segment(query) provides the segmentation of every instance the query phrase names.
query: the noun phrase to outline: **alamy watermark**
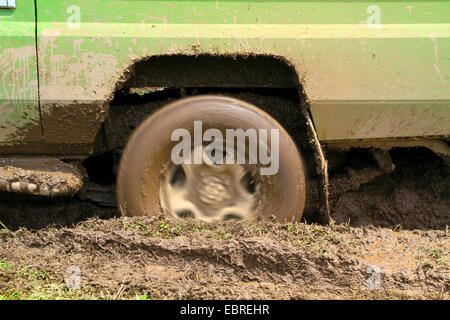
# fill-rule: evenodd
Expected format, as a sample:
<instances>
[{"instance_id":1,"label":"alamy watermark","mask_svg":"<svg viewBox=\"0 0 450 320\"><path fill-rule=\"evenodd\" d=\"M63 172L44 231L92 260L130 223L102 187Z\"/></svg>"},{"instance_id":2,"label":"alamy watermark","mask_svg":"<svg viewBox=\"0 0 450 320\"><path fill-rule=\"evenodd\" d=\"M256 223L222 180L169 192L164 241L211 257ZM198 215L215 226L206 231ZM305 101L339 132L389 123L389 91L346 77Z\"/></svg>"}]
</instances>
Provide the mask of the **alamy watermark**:
<instances>
[{"instance_id":1,"label":"alamy watermark","mask_svg":"<svg viewBox=\"0 0 450 320\"><path fill-rule=\"evenodd\" d=\"M81 10L79 6L75 5L72 5L68 7L67 6L66 13L70 15L67 19L67 25L68 29L80 29L81 15Z\"/></svg>"},{"instance_id":2,"label":"alamy watermark","mask_svg":"<svg viewBox=\"0 0 450 320\"><path fill-rule=\"evenodd\" d=\"M81 271L79 267L77 266L72 265L66 269L66 273L69 275L66 279L66 283L67 287L71 290L79 290L81 287Z\"/></svg>"},{"instance_id":3,"label":"alamy watermark","mask_svg":"<svg viewBox=\"0 0 450 320\"><path fill-rule=\"evenodd\" d=\"M372 290L377 289L381 289L381 270L379 267L375 266L368 266L366 272L372 275L370 277L366 279L366 286L367 288Z\"/></svg>"},{"instance_id":4,"label":"alamy watermark","mask_svg":"<svg viewBox=\"0 0 450 320\"><path fill-rule=\"evenodd\" d=\"M366 23L368 28L379 28L381 24L381 10L379 6L375 5L371 5L367 7L366 12L368 14L370 14L371 15L367 18Z\"/></svg>"},{"instance_id":5,"label":"alamy watermark","mask_svg":"<svg viewBox=\"0 0 450 320\"><path fill-rule=\"evenodd\" d=\"M171 153L171 159L173 163L178 165L183 164L240 164L260 165L260 175L274 175L278 173L279 169L279 129L258 129L250 128L244 131L244 129L225 129L225 136L220 129L210 128L203 132L203 125L202 121L194 121L193 138L190 131L184 128L179 128L173 131L171 136L171 140L180 142L174 146ZM204 144L205 142L210 142L205 148ZM268 142L270 136L270 148Z\"/></svg>"}]
</instances>

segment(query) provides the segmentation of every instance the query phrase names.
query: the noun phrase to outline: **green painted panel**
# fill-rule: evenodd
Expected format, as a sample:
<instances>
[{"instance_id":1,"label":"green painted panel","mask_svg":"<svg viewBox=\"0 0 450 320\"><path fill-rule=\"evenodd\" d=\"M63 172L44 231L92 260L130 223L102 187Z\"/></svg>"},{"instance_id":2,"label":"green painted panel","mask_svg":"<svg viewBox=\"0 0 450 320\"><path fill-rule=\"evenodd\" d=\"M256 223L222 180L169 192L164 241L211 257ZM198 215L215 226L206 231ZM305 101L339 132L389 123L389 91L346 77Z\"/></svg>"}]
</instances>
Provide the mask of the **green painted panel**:
<instances>
[{"instance_id":1,"label":"green painted panel","mask_svg":"<svg viewBox=\"0 0 450 320\"><path fill-rule=\"evenodd\" d=\"M41 131L38 98L38 89L35 32L35 10L34 1L24 0L17 0L17 9L0 9L0 145L37 141L41 140Z\"/></svg>"},{"instance_id":2,"label":"green painted panel","mask_svg":"<svg viewBox=\"0 0 450 320\"><path fill-rule=\"evenodd\" d=\"M321 119L316 124L316 131L323 141L344 140L369 139L385 139L393 137L442 136L450 135L450 109L448 101L431 101L391 101L384 103L368 101L351 101L335 103L317 102L312 109L312 114L315 119Z\"/></svg>"},{"instance_id":3,"label":"green painted panel","mask_svg":"<svg viewBox=\"0 0 450 320\"><path fill-rule=\"evenodd\" d=\"M410 136L413 131L418 137L436 134L436 126L440 127L439 134L449 134L446 122L450 105L450 1L275 1L211 0L206 1L82 0L58 1L38 0L38 43L41 97L45 137L47 141L59 142L64 128L83 131L80 135L64 135L72 143L91 143L99 121L105 113L101 104L113 92L116 82L133 62L147 56L165 54L247 54L252 53L285 57L296 68L311 105L314 121L321 140L377 138L374 132L338 126L328 128L331 114L350 119L345 125L355 125L355 113L366 120L369 129L376 124L370 113L380 109L385 118L406 117L413 129L389 131L388 137ZM75 106L90 120L71 127L52 121L52 114L59 114L65 106ZM416 125L422 112L434 117L431 125ZM440 101L437 105L431 101Z\"/></svg>"}]
</instances>

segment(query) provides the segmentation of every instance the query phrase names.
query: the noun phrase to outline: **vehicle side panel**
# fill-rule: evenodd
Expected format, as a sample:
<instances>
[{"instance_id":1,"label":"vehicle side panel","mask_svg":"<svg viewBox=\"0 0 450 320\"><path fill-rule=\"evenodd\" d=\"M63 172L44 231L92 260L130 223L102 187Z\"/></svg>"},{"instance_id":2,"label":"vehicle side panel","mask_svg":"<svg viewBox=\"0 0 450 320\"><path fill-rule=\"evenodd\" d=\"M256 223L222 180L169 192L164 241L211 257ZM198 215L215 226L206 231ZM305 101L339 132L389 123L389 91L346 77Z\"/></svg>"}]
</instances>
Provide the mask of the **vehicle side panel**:
<instances>
[{"instance_id":1,"label":"vehicle side panel","mask_svg":"<svg viewBox=\"0 0 450 320\"><path fill-rule=\"evenodd\" d=\"M118 81L133 62L152 55L183 54L240 55L253 54L270 55L285 58L296 70L310 103L314 122L321 140L369 139L426 136L444 136L450 133L448 121L450 114L449 58L450 46L449 1L299 1L250 1L236 0L202 1L82 0L60 1L38 0L38 47L41 88L40 93L45 141L49 143L91 146L100 124L107 115L107 103Z\"/></svg>"},{"instance_id":2,"label":"vehicle side panel","mask_svg":"<svg viewBox=\"0 0 450 320\"><path fill-rule=\"evenodd\" d=\"M0 8L0 145L14 145L26 142L40 141L42 137L38 99L38 82L35 35L35 8L34 1L18 1L17 9Z\"/></svg>"}]
</instances>

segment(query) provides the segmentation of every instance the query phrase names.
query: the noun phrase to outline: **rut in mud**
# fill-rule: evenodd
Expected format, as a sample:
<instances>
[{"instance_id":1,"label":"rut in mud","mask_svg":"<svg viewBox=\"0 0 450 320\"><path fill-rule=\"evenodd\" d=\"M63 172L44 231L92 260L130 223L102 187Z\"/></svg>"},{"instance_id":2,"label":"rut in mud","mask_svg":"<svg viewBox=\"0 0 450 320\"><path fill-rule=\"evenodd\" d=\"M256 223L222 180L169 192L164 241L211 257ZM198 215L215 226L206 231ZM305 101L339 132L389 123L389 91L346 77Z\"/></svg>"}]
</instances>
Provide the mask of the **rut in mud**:
<instances>
[{"instance_id":1,"label":"rut in mud","mask_svg":"<svg viewBox=\"0 0 450 320\"><path fill-rule=\"evenodd\" d=\"M123 218L106 220L90 219L74 228L46 229L34 232L23 229L15 232L0 232L0 258L3 264L11 266L8 270L0 268L0 295L8 296L12 290L19 290L25 299L30 294L47 296L58 287L58 298L71 293L65 287L66 271L72 265L81 269L81 289L77 291L78 297L89 294L89 298L133 298L144 295L150 299L301 299L332 298L412 298L449 299L449 262L450 235L445 231L395 231L370 227L354 228L343 226L321 226L302 224L282 224L271 221L209 224L191 221L174 222L161 217ZM37 285L18 280L13 266L23 265L39 274L46 274Z\"/></svg>"}]
</instances>

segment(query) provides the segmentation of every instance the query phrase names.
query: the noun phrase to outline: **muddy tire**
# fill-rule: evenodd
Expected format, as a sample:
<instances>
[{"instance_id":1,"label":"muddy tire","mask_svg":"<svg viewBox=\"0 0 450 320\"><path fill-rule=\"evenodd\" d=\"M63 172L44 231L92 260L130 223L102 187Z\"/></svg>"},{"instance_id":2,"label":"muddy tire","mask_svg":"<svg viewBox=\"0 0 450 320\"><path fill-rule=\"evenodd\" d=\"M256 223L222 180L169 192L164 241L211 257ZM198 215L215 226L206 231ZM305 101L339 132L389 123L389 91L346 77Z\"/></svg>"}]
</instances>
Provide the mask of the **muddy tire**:
<instances>
[{"instance_id":1,"label":"muddy tire","mask_svg":"<svg viewBox=\"0 0 450 320\"><path fill-rule=\"evenodd\" d=\"M194 97L180 100L168 105L146 119L136 130L131 137L122 156L119 168L117 184L117 199L121 214L129 216L154 215L164 212L168 215L181 218L194 218L208 221L252 218L258 216L273 216L282 221L293 221L301 219L305 204L305 176L304 167L298 150L289 135L277 121L260 109L245 102L232 98L212 95ZM271 152L271 129L278 129L279 137L279 171L272 175L262 175L260 170L268 165L261 165L259 161L255 164L229 164L173 164L172 149L180 142L171 140L174 129L185 128L194 140L194 121L202 121L203 132L209 128L216 128L225 134L226 129L257 129L267 129L268 148ZM226 158L229 150L216 150L212 152L223 152ZM190 158L195 154L194 149Z\"/></svg>"}]
</instances>

